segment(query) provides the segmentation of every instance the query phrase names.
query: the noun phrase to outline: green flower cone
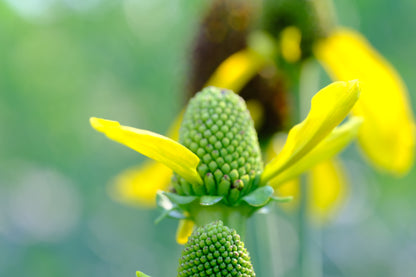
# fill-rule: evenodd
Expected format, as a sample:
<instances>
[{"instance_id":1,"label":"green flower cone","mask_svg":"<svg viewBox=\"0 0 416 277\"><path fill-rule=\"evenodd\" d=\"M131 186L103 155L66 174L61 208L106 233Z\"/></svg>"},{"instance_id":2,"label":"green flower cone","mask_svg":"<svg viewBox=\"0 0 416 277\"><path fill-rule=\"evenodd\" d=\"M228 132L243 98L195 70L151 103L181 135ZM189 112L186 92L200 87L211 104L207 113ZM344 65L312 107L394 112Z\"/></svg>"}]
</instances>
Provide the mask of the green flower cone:
<instances>
[{"instance_id":1,"label":"green flower cone","mask_svg":"<svg viewBox=\"0 0 416 277\"><path fill-rule=\"evenodd\" d=\"M178 277L199 276L242 276L240 277L256 276L251 263L249 255L236 231L228 227L223 225L222 221L216 221L196 229L190 237L186 244L179 262Z\"/></svg>"},{"instance_id":2,"label":"green flower cone","mask_svg":"<svg viewBox=\"0 0 416 277\"><path fill-rule=\"evenodd\" d=\"M184 116L180 131L179 142L197 155L200 160L197 170L204 184L191 184L175 173L173 180L173 185L179 195L193 195L197 196L210 195L223 196L225 201L231 206L243 196L255 189L258 185L258 177L263 168L259 144L253 122L243 99L231 91L212 87L208 87L199 92L190 102Z\"/></svg>"}]
</instances>

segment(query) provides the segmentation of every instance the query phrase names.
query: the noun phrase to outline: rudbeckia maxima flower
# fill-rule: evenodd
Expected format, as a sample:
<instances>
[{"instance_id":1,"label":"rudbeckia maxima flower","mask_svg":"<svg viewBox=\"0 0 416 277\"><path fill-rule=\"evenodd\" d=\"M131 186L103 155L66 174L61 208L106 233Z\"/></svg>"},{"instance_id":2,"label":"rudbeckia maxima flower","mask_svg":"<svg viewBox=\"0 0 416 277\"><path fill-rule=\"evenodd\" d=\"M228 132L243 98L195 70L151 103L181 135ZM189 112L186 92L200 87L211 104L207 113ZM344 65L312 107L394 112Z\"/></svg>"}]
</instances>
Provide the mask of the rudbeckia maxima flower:
<instances>
[{"instance_id":1,"label":"rudbeckia maxima flower","mask_svg":"<svg viewBox=\"0 0 416 277\"><path fill-rule=\"evenodd\" d=\"M258 154L243 156L254 161L256 180L251 190L260 187L279 183L280 179L292 178L327 158L335 154L348 144L354 137L362 121L356 117L351 118L341 126L337 127L344 119L357 101L360 91L357 80L345 82L336 82L319 91L312 99L310 112L302 122L292 128L288 134L287 140L279 154L263 167L256 161ZM183 195L216 195L221 194L221 183L212 189L214 173L206 172L211 166L210 157L206 157L206 151L211 148L201 138L200 132L211 134L219 131L218 126L211 130L206 130L207 126L211 129L210 119L206 113L198 114L199 110L193 105L186 118L185 136L182 134L183 142L186 146L170 138L148 131L121 125L117 122L93 117L89 121L96 130L105 134L111 139L127 146L163 165L173 171L177 177L172 181L176 192ZM230 129L230 133L222 134L220 143L215 142L216 154L221 156L226 145L234 146L233 141L242 139L242 143L254 143L246 146L252 149L250 153L258 152L258 144L254 129L253 123L241 99L237 101L238 96L226 90L209 87L199 93L200 97L208 97L208 103L212 102L209 97L217 97L221 108L226 112L224 120L235 120L237 126L249 126L244 130ZM232 206L238 203L239 197L251 191L244 191L246 183L244 169L233 173L244 175L225 191L224 203ZM166 184L161 185L158 181L159 177L166 173L165 167L161 167L157 172L153 166L151 174L143 175L148 180L142 180L146 184L152 184L157 188L166 188ZM179 242L184 243L192 230L192 218L181 221L177 237ZM231 165L229 176L233 178L232 168L242 163L227 159L235 156L231 152L224 151L227 155L221 159ZM216 107L208 108L213 119L222 118L223 114L216 113ZM195 137L206 148L202 151L195 145ZM234 108L241 110L241 113L227 115L234 110L233 103L240 103ZM243 120L234 117L239 115L245 116ZM245 140L244 136L250 136L249 141ZM205 107L205 102L201 102L201 107ZM140 188L135 192L141 194ZM150 196L147 188L146 195ZM252 183L248 178L247 182Z\"/></svg>"}]
</instances>

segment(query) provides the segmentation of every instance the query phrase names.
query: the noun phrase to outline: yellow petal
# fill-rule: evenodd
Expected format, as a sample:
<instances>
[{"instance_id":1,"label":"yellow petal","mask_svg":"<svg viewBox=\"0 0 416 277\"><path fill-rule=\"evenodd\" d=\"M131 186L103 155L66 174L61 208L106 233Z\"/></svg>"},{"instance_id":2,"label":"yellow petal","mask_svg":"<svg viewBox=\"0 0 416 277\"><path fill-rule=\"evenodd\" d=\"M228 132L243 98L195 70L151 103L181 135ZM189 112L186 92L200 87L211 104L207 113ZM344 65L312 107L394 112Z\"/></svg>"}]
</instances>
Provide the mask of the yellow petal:
<instances>
[{"instance_id":1,"label":"yellow petal","mask_svg":"<svg viewBox=\"0 0 416 277\"><path fill-rule=\"evenodd\" d=\"M313 167L321 162L329 159L345 148L350 142L356 138L360 127L363 121L361 117L352 117L347 122L336 128L321 142L312 150L292 166L283 171L274 178L270 180L269 185L275 187L297 176Z\"/></svg>"},{"instance_id":2,"label":"yellow petal","mask_svg":"<svg viewBox=\"0 0 416 277\"><path fill-rule=\"evenodd\" d=\"M246 83L265 65L266 61L261 55L250 49L244 49L232 55L225 60L216 70L213 74L208 81L205 86L214 86L229 89L235 92L239 92Z\"/></svg>"},{"instance_id":3,"label":"yellow petal","mask_svg":"<svg viewBox=\"0 0 416 277\"><path fill-rule=\"evenodd\" d=\"M318 44L315 50L315 54L332 78L339 80L359 79L363 93L353 110L354 114L364 117L364 123L359 134L359 141L365 153L372 162L378 167L396 174L405 174L410 168L414 159L415 136L414 131L414 121L406 88L402 80L394 68L359 34L350 30L340 29L334 33L327 39Z\"/></svg>"},{"instance_id":4,"label":"yellow petal","mask_svg":"<svg viewBox=\"0 0 416 277\"><path fill-rule=\"evenodd\" d=\"M176 239L179 244L185 244L188 240L189 237L192 233L194 225L194 222L191 220L185 219L183 219L179 221L179 223L176 235Z\"/></svg>"},{"instance_id":5,"label":"yellow petal","mask_svg":"<svg viewBox=\"0 0 416 277\"><path fill-rule=\"evenodd\" d=\"M280 41L282 57L288 62L292 63L297 61L300 59L301 55L301 50L300 46L301 40L301 33L299 29L297 27L293 26L289 26L284 29L281 33L281 41Z\"/></svg>"},{"instance_id":6,"label":"yellow petal","mask_svg":"<svg viewBox=\"0 0 416 277\"><path fill-rule=\"evenodd\" d=\"M147 207L156 207L156 192L159 190L167 190L172 174L172 170L161 163L149 160L142 165L131 169L126 170L117 176L110 186L110 196L116 200L127 204L136 205Z\"/></svg>"},{"instance_id":7,"label":"yellow petal","mask_svg":"<svg viewBox=\"0 0 416 277\"><path fill-rule=\"evenodd\" d=\"M359 94L358 80L345 82L335 82L321 90L312 98L310 111L305 120L291 129L286 142L282 150L279 155L266 165L262 177L262 183L265 183L276 176L281 172L292 165L310 151L336 127L346 116L354 105L358 98Z\"/></svg>"},{"instance_id":8,"label":"yellow petal","mask_svg":"<svg viewBox=\"0 0 416 277\"><path fill-rule=\"evenodd\" d=\"M308 182L310 186L309 204L309 208L311 215L311 217L316 224L321 224L329 220L334 214L343 202L344 202L347 195L347 188L346 179L342 165L336 160L327 160L314 167L308 175Z\"/></svg>"},{"instance_id":9,"label":"yellow petal","mask_svg":"<svg viewBox=\"0 0 416 277\"><path fill-rule=\"evenodd\" d=\"M120 125L119 122L91 117L90 120L92 127L105 134L111 139L116 141L129 147L146 156L164 164L170 168L189 182L194 183L203 183L196 169L199 162L199 157L182 145L171 139L155 133L148 131Z\"/></svg>"}]
</instances>

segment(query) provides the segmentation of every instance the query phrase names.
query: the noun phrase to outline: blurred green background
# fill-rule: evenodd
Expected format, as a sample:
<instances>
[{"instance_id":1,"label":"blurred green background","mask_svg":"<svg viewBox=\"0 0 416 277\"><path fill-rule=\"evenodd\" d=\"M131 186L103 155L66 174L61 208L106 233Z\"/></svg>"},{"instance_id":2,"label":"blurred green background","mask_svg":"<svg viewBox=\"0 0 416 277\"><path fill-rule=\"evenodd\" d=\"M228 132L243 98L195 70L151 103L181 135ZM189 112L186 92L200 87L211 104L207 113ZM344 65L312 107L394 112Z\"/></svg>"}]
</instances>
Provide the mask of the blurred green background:
<instances>
[{"instance_id":1,"label":"blurred green background","mask_svg":"<svg viewBox=\"0 0 416 277\"><path fill-rule=\"evenodd\" d=\"M183 105L190 46L201 15L209 1L163 0L0 0L0 276L79 276L132 276L139 269L153 276L174 276L182 247L175 243L176 220L166 220L155 226L153 222L159 212L124 205L111 200L107 192L108 181L122 170L144 161L144 157L107 139L89 126L88 117L95 116L117 120L124 124L163 133ZM416 170L412 170L408 176L397 179L375 172L358 159L353 146L344 156L351 174L350 198L334 220L323 227L322 235L323 270L324 276L383 276L412 277L416 271L416 185ZM370 41L398 70L408 86L412 102L416 104L416 52L416 2L411 0L392 1L388 0L335 0L340 23L361 31ZM293 276L298 240L295 229L287 215L276 206L274 214L258 215L250 222L247 246L253 257L258 276L270 276L272 266L278 267L281 276ZM266 223L276 226L275 252L271 256L263 251L253 225Z\"/></svg>"}]
</instances>

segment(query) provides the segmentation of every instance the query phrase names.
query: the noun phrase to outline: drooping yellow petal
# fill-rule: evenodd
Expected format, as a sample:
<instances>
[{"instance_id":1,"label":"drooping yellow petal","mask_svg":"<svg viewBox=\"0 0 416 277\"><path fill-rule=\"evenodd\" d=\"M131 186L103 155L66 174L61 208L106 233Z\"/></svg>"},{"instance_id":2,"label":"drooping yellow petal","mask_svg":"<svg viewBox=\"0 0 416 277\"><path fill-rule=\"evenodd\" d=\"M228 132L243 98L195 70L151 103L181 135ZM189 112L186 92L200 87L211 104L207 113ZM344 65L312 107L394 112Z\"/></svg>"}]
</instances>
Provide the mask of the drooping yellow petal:
<instances>
[{"instance_id":1,"label":"drooping yellow petal","mask_svg":"<svg viewBox=\"0 0 416 277\"><path fill-rule=\"evenodd\" d=\"M196 170L199 160L198 156L182 145L171 139L161 135L148 131L120 125L119 122L91 117L90 120L92 127L105 134L111 139L116 141L129 147L146 156L164 164L170 168L189 182L194 183L202 183L202 181Z\"/></svg>"},{"instance_id":2,"label":"drooping yellow petal","mask_svg":"<svg viewBox=\"0 0 416 277\"><path fill-rule=\"evenodd\" d=\"M284 29L281 33L280 47L282 56L286 61L291 63L295 62L299 60L301 56L301 49L300 45L301 41L301 33L299 29L297 27L293 26L289 26Z\"/></svg>"},{"instance_id":3,"label":"drooping yellow petal","mask_svg":"<svg viewBox=\"0 0 416 277\"><path fill-rule=\"evenodd\" d=\"M167 190L172 174L172 170L161 163L150 160L144 163L144 164L131 169L126 170L119 174L110 185L110 196L114 198L115 200L133 205L148 207L156 207L156 192L159 190Z\"/></svg>"},{"instance_id":4,"label":"drooping yellow petal","mask_svg":"<svg viewBox=\"0 0 416 277\"><path fill-rule=\"evenodd\" d=\"M323 140L312 150L300 159L295 164L283 171L274 178L270 180L269 185L275 187L297 176L310 169L316 165L326 160L328 160L344 149L350 142L356 138L360 127L363 121L361 117L352 117L347 122L336 128Z\"/></svg>"},{"instance_id":5,"label":"drooping yellow petal","mask_svg":"<svg viewBox=\"0 0 416 277\"><path fill-rule=\"evenodd\" d=\"M305 120L291 129L288 135L287 141L279 155L266 165L261 178L262 183L265 183L276 176L284 170L292 165L310 151L326 137L346 116L354 105L358 98L359 94L358 80L345 82L335 82L321 90L312 98L310 111Z\"/></svg>"},{"instance_id":6,"label":"drooping yellow petal","mask_svg":"<svg viewBox=\"0 0 416 277\"><path fill-rule=\"evenodd\" d=\"M313 168L307 176L308 178L308 185L310 185L309 208L312 220L317 224L322 224L330 219L345 200L347 196L347 188L348 188L345 174L342 165L336 160L327 160L321 163L320 163Z\"/></svg>"},{"instance_id":7,"label":"drooping yellow petal","mask_svg":"<svg viewBox=\"0 0 416 277\"><path fill-rule=\"evenodd\" d=\"M179 221L179 223L178 228L176 234L176 239L179 245L180 244L185 244L188 240L189 237L192 233L194 225L194 222L191 220L187 219L183 219Z\"/></svg>"},{"instance_id":8,"label":"drooping yellow petal","mask_svg":"<svg viewBox=\"0 0 416 277\"><path fill-rule=\"evenodd\" d=\"M225 60L216 70L213 74L208 81L205 86L214 86L228 89L232 90L237 93L241 90L241 88L266 64L266 59L256 52L250 49L244 49L232 55Z\"/></svg>"},{"instance_id":9,"label":"drooping yellow petal","mask_svg":"<svg viewBox=\"0 0 416 277\"><path fill-rule=\"evenodd\" d=\"M407 172L413 163L415 142L414 121L406 88L402 80L394 68L359 34L350 30L340 29L317 45L315 54L332 78L339 80L359 79L362 86L363 92L352 113L363 116L365 120L359 134L359 141L366 155L376 166L395 174L403 174Z\"/></svg>"}]
</instances>

